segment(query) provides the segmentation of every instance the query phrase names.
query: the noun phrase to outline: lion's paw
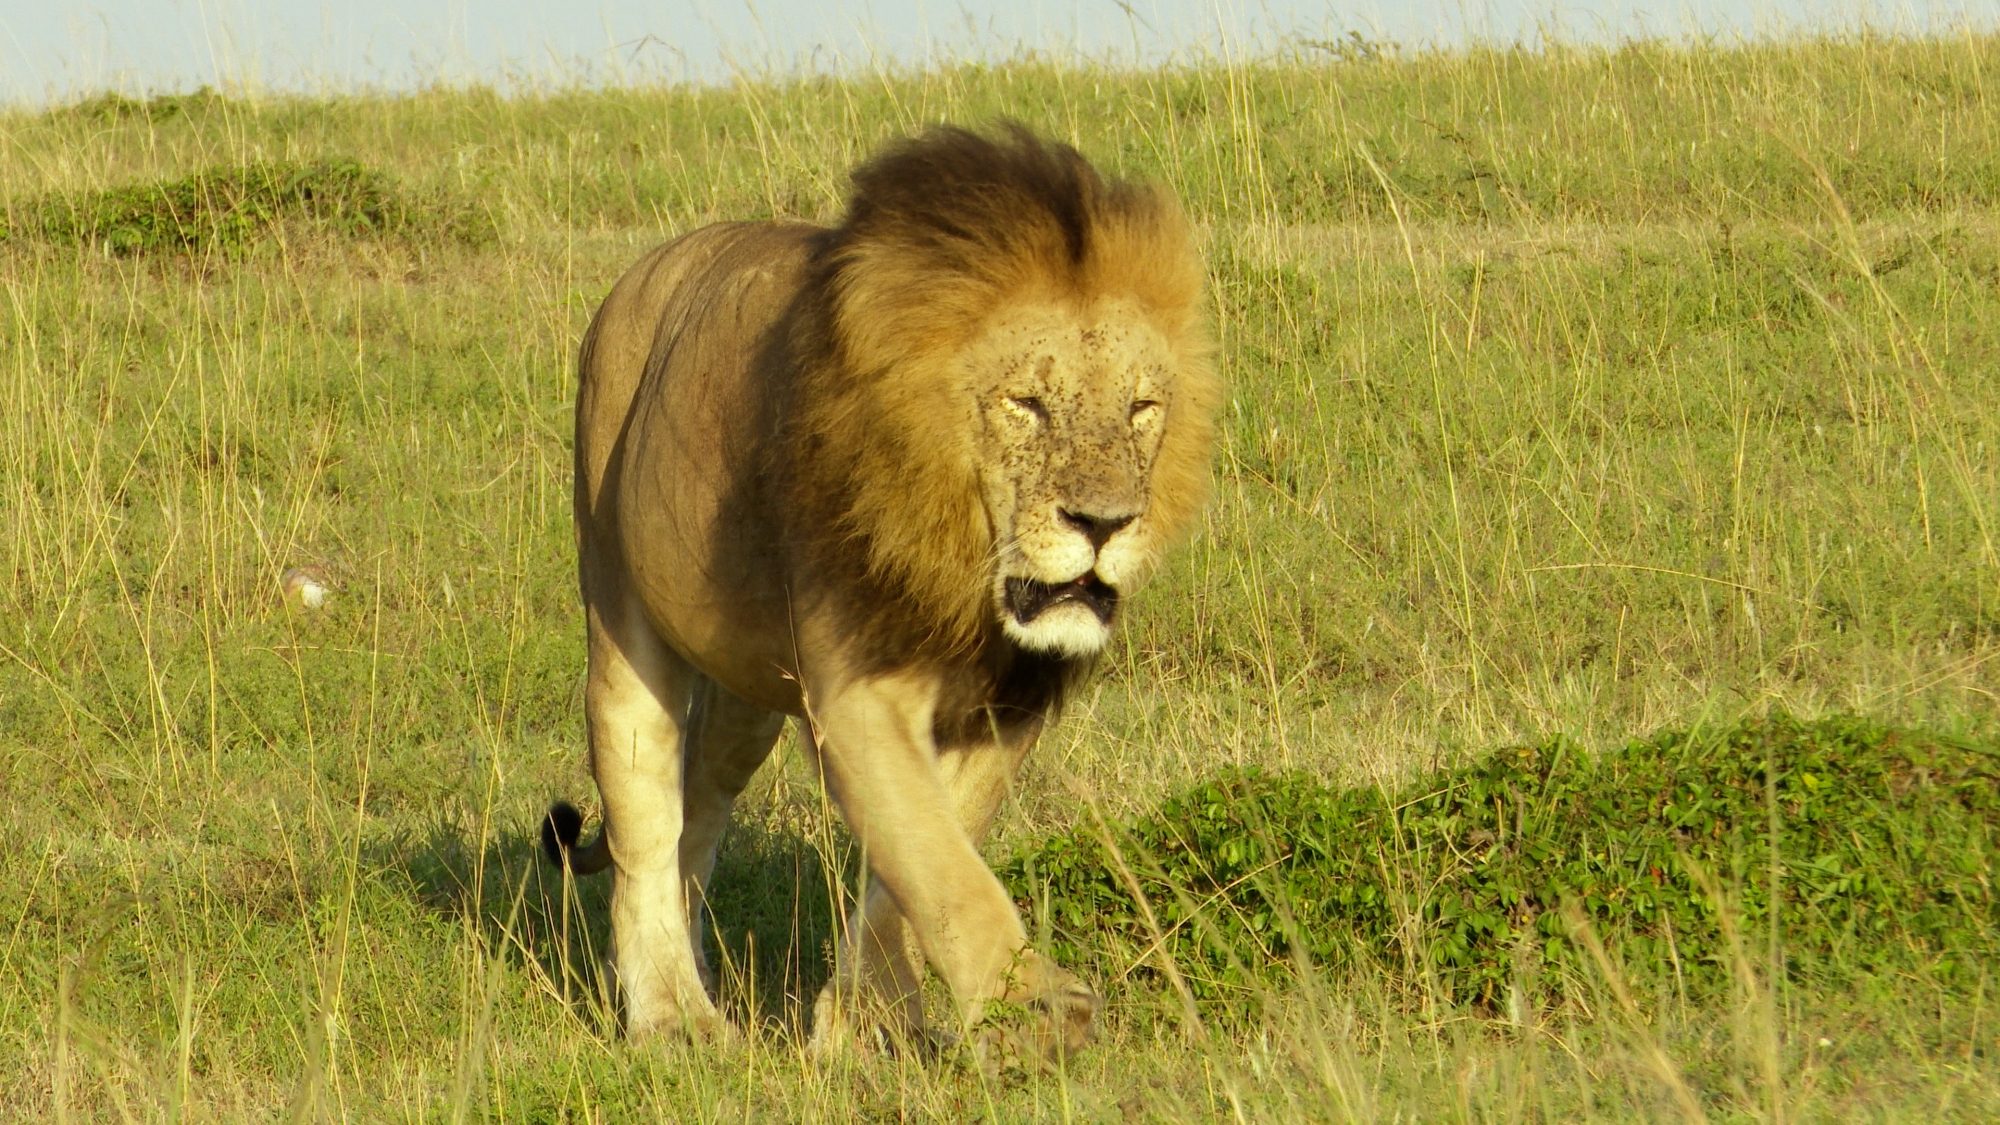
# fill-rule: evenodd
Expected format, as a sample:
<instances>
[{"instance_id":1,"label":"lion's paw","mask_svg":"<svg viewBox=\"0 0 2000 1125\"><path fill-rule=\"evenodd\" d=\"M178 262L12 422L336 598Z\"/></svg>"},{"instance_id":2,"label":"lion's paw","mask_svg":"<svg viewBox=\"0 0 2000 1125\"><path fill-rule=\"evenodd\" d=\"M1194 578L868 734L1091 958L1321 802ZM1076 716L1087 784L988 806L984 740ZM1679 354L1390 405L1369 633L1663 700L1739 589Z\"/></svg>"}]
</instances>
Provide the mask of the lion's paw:
<instances>
[{"instance_id":1,"label":"lion's paw","mask_svg":"<svg viewBox=\"0 0 2000 1125\"><path fill-rule=\"evenodd\" d=\"M628 1006L620 1023L626 1039L635 1043L648 1041L706 1043L718 1045L734 1045L741 1031L704 996L702 1002L645 1006L637 1011Z\"/></svg>"},{"instance_id":2,"label":"lion's paw","mask_svg":"<svg viewBox=\"0 0 2000 1125\"><path fill-rule=\"evenodd\" d=\"M993 1075L1009 1071L1035 1072L1052 1069L1091 1041L1103 1002L1093 989L1070 974L1056 970L1048 987L1024 1000L989 1002L970 1040L974 1055L982 1069Z\"/></svg>"}]
</instances>

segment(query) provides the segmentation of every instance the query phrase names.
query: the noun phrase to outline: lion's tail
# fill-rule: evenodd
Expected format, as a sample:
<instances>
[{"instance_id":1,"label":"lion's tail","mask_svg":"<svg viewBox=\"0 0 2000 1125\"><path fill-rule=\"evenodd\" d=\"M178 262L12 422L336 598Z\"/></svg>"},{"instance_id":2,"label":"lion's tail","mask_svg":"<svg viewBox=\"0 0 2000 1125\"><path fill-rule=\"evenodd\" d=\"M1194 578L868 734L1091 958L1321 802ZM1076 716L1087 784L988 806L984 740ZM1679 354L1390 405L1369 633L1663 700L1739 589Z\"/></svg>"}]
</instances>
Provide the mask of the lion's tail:
<instances>
[{"instance_id":1,"label":"lion's tail","mask_svg":"<svg viewBox=\"0 0 2000 1125\"><path fill-rule=\"evenodd\" d=\"M542 824L541 841L544 854L550 863L558 867L565 867L577 876L590 875L601 871L610 864L610 852L605 834L601 832L595 842L579 848L583 818L581 812L567 801L559 800L552 804Z\"/></svg>"}]
</instances>

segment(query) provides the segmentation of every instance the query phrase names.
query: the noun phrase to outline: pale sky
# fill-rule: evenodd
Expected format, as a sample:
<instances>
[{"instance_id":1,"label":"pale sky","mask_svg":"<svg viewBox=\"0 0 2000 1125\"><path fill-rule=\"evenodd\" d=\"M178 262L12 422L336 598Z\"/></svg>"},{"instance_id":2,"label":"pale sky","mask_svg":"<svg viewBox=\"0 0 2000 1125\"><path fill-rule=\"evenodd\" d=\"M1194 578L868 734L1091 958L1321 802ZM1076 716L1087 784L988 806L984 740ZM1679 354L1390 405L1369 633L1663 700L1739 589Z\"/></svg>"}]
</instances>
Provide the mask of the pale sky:
<instances>
[{"instance_id":1,"label":"pale sky","mask_svg":"<svg viewBox=\"0 0 2000 1125\"><path fill-rule=\"evenodd\" d=\"M175 92L206 84L224 89L332 93L362 88L402 89L433 82L537 86L670 80L725 81L735 73L765 74L803 69L854 71L884 63L903 67L971 57L1001 58L1029 51L1141 64L1263 54L1300 39L1336 39L1350 31L1410 46L1455 45L1474 40L1533 43L1550 28L1565 40L1601 42L1636 36L1714 35L1729 39L1793 31L1830 31L1860 25L1905 32L2000 26L2000 0L1450 0L1011 0L199 0L0 0L0 102L33 106L109 89L131 94Z\"/></svg>"}]
</instances>

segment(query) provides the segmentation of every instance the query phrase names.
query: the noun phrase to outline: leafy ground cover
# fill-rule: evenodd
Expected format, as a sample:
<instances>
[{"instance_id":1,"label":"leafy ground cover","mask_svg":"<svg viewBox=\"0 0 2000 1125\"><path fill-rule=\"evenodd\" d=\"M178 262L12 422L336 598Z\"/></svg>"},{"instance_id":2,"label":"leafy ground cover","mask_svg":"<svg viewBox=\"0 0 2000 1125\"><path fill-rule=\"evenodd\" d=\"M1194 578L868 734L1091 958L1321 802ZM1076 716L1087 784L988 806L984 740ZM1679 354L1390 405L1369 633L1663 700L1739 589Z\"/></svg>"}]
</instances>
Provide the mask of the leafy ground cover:
<instances>
[{"instance_id":1,"label":"leafy ground cover","mask_svg":"<svg viewBox=\"0 0 2000 1125\"><path fill-rule=\"evenodd\" d=\"M1957 987L1977 987L2000 955L1993 870L2000 817L2000 750L1839 717L1808 724L1780 715L1718 731L1676 732L1596 754L1564 739L1504 750L1401 787L1331 788L1309 775L1244 771L1202 780L1136 821L1082 827L1036 844L1002 869L1034 915L1047 921L1053 948L1076 963L1132 964L1159 988L1171 983L1219 1012L1254 1011L1256 997L1284 993L1293 970L1337 975L1386 970L1403 976L1405 989L1495 1011L1560 1001L1601 969L1594 959L1608 954L1632 987L1713 1000L1734 987L1743 957L1805 988L1840 988L1871 977L1918 971Z\"/></svg>"}]
</instances>

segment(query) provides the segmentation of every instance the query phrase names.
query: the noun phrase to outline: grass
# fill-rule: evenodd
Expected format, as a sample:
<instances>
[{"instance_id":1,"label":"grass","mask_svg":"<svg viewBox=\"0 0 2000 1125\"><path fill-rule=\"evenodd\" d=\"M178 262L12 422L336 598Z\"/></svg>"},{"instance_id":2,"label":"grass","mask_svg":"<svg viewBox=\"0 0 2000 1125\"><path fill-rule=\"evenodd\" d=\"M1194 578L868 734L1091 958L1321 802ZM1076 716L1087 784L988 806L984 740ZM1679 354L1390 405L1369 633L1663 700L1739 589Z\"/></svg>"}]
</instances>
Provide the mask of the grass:
<instances>
[{"instance_id":1,"label":"grass","mask_svg":"<svg viewBox=\"0 0 2000 1125\"><path fill-rule=\"evenodd\" d=\"M1019 116L1122 170L1172 183L1204 229L1232 393L1207 525L1134 609L1121 650L1038 752L990 851L1000 859L1081 827L1136 819L1220 770L1253 768L1390 791L1553 736L1602 752L1667 729L1721 730L1768 712L1849 713L1959 744L1994 746L2000 642L2000 441L2000 38L1967 36L1313 58L1137 74L1029 61L919 73L508 98L473 89L318 100L197 95L0 116L0 529L0 792L13 839L0 856L0 1103L33 1117L633 1119L922 1117L1363 1118L1992 1116L2000 1107L1991 938L1965 971L1879 966L1841 984L1774 970L1753 916L1721 912L1722 994L1663 991L1590 926L1556 1002L1513 1011L1464 1002L1392 962L1307 966L1216 1019L1159 983L1080 964L1111 996L1106 1040L1063 1075L994 1083L951 1061L811 1058L797 1048L800 1001L824 975L833 899L823 862L852 863L813 783L789 753L748 794L717 890L730 1005L758 1031L732 1046L632 1051L602 1034L603 885L565 886L536 865L533 828L551 794L585 795L567 455L574 341L615 275L661 236L716 218L834 214L849 166L884 139L934 120ZM227 237L115 243L50 227L51 207L90 222L219 173L352 166L412 220L386 230L274 206ZM286 609L277 576L300 564L329 570L335 593L319 613ZM1417 870L1418 839L1387 870Z\"/></svg>"}]
</instances>

